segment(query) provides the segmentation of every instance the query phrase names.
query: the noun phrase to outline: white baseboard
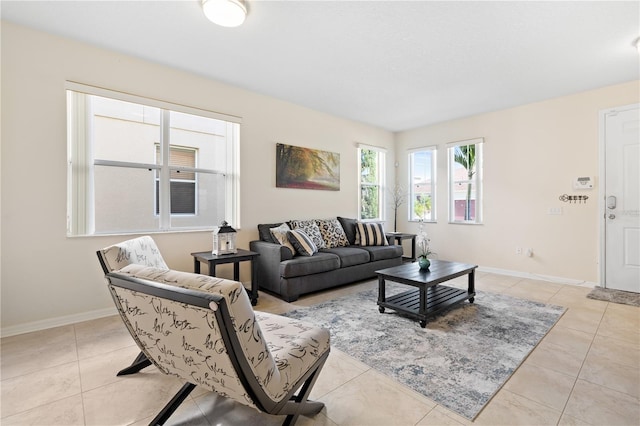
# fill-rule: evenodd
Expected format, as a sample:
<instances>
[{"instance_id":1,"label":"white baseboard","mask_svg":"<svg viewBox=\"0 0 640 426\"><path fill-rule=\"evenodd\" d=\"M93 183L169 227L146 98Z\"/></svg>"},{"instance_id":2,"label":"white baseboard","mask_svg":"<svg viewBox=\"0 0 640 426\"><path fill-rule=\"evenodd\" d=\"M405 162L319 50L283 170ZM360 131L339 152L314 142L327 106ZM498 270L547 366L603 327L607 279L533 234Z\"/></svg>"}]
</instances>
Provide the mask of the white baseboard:
<instances>
[{"instance_id":1,"label":"white baseboard","mask_svg":"<svg viewBox=\"0 0 640 426\"><path fill-rule=\"evenodd\" d=\"M101 318L113 315L117 315L117 311L115 307L108 308L82 313L31 322L14 326L4 327L0 330L0 335L2 338L20 334L43 330L51 328L73 324L80 322Z\"/></svg>"},{"instance_id":2,"label":"white baseboard","mask_svg":"<svg viewBox=\"0 0 640 426\"><path fill-rule=\"evenodd\" d=\"M581 280L538 274L518 271L506 270L497 268L485 267L479 266L477 270L480 272L485 272L503 275L507 275L530 279L547 281L559 284L565 284L591 288L599 285L599 284L592 282Z\"/></svg>"}]
</instances>

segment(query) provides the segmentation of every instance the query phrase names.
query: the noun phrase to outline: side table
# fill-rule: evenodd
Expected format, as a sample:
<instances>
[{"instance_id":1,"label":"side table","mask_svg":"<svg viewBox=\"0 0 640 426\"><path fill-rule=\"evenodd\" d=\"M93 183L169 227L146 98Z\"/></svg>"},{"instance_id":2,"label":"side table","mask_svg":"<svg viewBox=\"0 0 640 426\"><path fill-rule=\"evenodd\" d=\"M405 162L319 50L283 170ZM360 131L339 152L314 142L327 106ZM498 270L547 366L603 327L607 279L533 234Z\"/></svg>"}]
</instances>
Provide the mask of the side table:
<instances>
[{"instance_id":1,"label":"side table","mask_svg":"<svg viewBox=\"0 0 640 426\"><path fill-rule=\"evenodd\" d=\"M194 272L199 274L201 269L200 262L208 263L209 271L209 276L215 276L216 269L216 265L221 264L234 263L234 280L239 282L239 263L243 261L251 261L251 284L250 297L252 305L255 306L258 300L258 292L257 265L254 260L259 256L259 253L241 249L237 249L237 253L232 254L216 255L212 254L211 251L199 252L190 253L194 258Z\"/></svg>"},{"instance_id":2,"label":"side table","mask_svg":"<svg viewBox=\"0 0 640 426\"><path fill-rule=\"evenodd\" d=\"M411 256L403 256L403 259L415 262L416 258L416 234L403 233L395 232L387 232L386 236L390 244L394 244L402 245L402 240L411 239Z\"/></svg>"}]
</instances>

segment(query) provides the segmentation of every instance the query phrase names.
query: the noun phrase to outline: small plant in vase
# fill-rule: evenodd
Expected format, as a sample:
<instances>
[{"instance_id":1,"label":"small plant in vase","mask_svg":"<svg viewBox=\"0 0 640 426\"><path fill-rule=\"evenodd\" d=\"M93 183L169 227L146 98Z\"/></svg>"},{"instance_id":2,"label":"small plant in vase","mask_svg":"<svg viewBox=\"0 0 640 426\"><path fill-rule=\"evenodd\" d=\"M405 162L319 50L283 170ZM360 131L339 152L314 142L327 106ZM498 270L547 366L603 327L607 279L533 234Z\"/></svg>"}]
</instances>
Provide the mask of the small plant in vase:
<instances>
[{"instance_id":1,"label":"small plant in vase","mask_svg":"<svg viewBox=\"0 0 640 426\"><path fill-rule=\"evenodd\" d=\"M431 263L428 256L435 253L431 251L430 244L430 240L424 227L423 221L421 219L420 224L419 232L416 241L418 252L418 262L420 269L427 270L429 269Z\"/></svg>"}]
</instances>

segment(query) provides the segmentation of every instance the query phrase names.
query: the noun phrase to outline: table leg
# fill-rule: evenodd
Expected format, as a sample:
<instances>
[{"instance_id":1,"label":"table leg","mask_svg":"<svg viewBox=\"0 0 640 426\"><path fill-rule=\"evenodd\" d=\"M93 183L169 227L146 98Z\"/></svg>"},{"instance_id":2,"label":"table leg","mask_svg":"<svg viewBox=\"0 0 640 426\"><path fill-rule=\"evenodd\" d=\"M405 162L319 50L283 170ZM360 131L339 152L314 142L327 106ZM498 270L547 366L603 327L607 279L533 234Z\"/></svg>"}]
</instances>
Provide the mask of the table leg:
<instances>
[{"instance_id":1,"label":"table leg","mask_svg":"<svg viewBox=\"0 0 640 426\"><path fill-rule=\"evenodd\" d=\"M468 283L468 293L470 294L474 294L475 292L475 269L472 269L470 273L469 272ZM474 297L470 297L472 298L469 298L469 302L472 303L474 302Z\"/></svg>"},{"instance_id":2,"label":"table leg","mask_svg":"<svg viewBox=\"0 0 640 426\"><path fill-rule=\"evenodd\" d=\"M216 275L216 265L213 261L209 261L208 263L209 265L209 276L215 277Z\"/></svg>"},{"instance_id":3,"label":"table leg","mask_svg":"<svg viewBox=\"0 0 640 426\"><path fill-rule=\"evenodd\" d=\"M259 295L258 294L258 288L257 267L256 263L253 259L250 261L251 265L251 302L253 306L257 305Z\"/></svg>"},{"instance_id":4,"label":"table leg","mask_svg":"<svg viewBox=\"0 0 640 426\"><path fill-rule=\"evenodd\" d=\"M234 262L233 266L234 274L234 281L239 281L239 262Z\"/></svg>"},{"instance_id":5,"label":"table leg","mask_svg":"<svg viewBox=\"0 0 640 426\"><path fill-rule=\"evenodd\" d=\"M382 277L378 277L378 303L383 303L386 301L385 290L385 279ZM379 306L379 311L380 313L384 313L385 309L383 306Z\"/></svg>"},{"instance_id":6,"label":"table leg","mask_svg":"<svg viewBox=\"0 0 640 426\"><path fill-rule=\"evenodd\" d=\"M200 262L195 256L194 258L194 273L199 274L200 274L201 270L200 269Z\"/></svg>"},{"instance_id":7,"label":"table leg","mask_svg":"<svg viewBox=\"0 0 640 426\"><path fill-rule=\"evenodd\" d=\"M416 236L413 236L411 239L411 258L412 262L415 262L416 260Z\"/></svg>"}]
</instances>

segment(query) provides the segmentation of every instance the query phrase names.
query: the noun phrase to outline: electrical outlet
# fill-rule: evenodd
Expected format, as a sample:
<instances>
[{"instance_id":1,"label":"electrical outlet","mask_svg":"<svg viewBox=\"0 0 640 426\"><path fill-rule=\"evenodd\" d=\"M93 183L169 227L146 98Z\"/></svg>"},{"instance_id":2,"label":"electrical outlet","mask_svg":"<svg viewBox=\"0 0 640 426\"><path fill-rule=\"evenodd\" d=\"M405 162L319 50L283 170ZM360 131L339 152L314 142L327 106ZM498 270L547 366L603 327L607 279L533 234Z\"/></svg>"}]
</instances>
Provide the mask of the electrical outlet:
<instances>
[{"instance_id":1,"label":"electrical outlet","mask_svg":"<svg viewBox=\"0 0 640 426\"><path fill-rule=\"evenodd\" d=\"M522 248L520 247L516 247L515 252L515 254L520 255L522 254Z\"/></svg>"}]
</instances>

